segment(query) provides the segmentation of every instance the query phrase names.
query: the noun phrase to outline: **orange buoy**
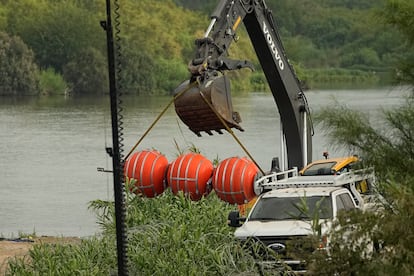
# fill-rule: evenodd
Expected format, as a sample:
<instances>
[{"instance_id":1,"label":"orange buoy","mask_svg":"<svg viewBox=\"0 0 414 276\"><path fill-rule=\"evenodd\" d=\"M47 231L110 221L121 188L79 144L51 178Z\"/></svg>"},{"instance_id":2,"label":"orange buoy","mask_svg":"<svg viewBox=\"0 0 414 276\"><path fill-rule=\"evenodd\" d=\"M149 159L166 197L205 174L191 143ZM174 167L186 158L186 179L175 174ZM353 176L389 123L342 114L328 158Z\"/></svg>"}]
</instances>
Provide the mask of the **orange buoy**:
<instances>
[{"instance_id":1,"label":"orange buoy","mask_svg":"<svg viewBox=\"0 0 414 276\"><path fill-rule=\"evenodd\" d=\"M248 202L253 199L256 195L254 192L254 182L259 170L253 162L246 158L233 157L224 160L221 162L214 172L213 177L213 187L219 198L231 204L243 204Z\"/></svg>"},{"instance_id":2,"label":"orange buoy","mask_svg":"<svg viewBox=\"0 0 414 276\"><path fill-rule=\"evenodd\" d=\"M192 200L196 201L209 194L211 190L208 183L213 173L213 167L212 162L200 154L190 153L178 157L175 161L170 164L167 174L167 181L173 193L176 194L180 191L183 191L185 195L189 196Z\"/></svg>"},{"instance_id":3,"label":"orange buoy","mask_svg":"<svg viewBox=\"0 0 414 276\"><path fill-rule=\"evenodd\" d=\"M165 175L168 165L168 161L166 157L157 151L148 151L144 150L133 154L127 159L124 166L124 170L125 176L136 181L134 185L136 188L134 192L144 194L147 198L152 198L160 194L165 190L166 186L165 179Z\"/></svg>"}]
</instances>

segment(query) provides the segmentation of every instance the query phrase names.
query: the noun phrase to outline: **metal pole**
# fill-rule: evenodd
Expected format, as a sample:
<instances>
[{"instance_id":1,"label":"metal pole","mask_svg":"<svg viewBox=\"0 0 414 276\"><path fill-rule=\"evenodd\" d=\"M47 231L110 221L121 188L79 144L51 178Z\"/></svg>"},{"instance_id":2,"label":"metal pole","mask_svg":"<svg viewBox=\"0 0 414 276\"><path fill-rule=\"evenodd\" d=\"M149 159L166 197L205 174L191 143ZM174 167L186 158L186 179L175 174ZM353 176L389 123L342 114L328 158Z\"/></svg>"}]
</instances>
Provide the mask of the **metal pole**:
<instances>
[{"instance_id":1,"label":"metal pole","mask_svg":"<svg viewBox=\"0 0 414 276\"><path fill-rule=\"evenodd\" d=\"M217 19L215 18L214 17L211 21L209 26L204 35L204 38L207 38L213 27Z\"/></svg>"},{"instance_id":2,"label":"metal pole","mask_svg":"<svg viewBox=\"0 0 414 276\"><path fill-rule=\"evenodd\" d=\"M307 119L308 121L307 115L307 111L303 112L303 150L303 167L305 167L308 163L308 139L307 141L308 135L308 130Z\"/></svg>"},{"instance_id":3,"label":"metal pole","mask_svg":"<svg viewBox=\"0 0 414 276\"><path fill-rule=\"evenodd\" d=\"M107 20L101 22L101 26L105 29L107 36L108 68L110 92L111 121L112 123L112 134L113 148L106 148L108 154L112 157L113 163L114 194L115 206L116 233L117 247L118 271L118 275L123 276L128 275L127 268L126 240L125 221L125 204L123 180L123 169L121 163L119 140L118 109L118 96L116 82L114 46L113 31L111 19L111 5L110 0L106 0L106 4Z\"/></svg>"},{"instance_id":4,"label":"metal pole","mask_svg":"<svg viewBox=\"0 0 414 276\"><path fill-rule=\"evenodd\" d=\"M286 138L283 127L283 123L281 121L280 123L280 153L281 157L280 167L281 171L285 171L287 168L287 160Z\"/></svg>"}]
</instances>

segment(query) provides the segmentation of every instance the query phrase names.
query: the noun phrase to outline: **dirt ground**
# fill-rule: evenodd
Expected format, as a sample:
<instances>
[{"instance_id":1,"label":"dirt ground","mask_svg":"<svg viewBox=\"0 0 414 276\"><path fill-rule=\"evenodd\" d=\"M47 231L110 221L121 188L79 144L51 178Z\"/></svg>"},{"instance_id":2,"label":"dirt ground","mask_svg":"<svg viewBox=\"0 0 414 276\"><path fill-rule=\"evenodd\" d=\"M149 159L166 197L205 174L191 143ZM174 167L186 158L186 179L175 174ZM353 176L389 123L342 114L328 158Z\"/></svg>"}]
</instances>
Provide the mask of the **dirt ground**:
<instances>
[{"instance_id":1,"label":"dirt ground","mask_svg":"<svg viewBox=\"0 0 414 276\"><path fill-rule=\"evenodd\" d=\"M38 237L23 239L18 239L14 240L6 239L0 240L0 276L4 275L6 271L8 260L17 257L23 257L28 254L28 252L35 244L48 243L54 244L59 243L72 243L70 244L76 243L80 243L81 239L77 237L59 237L41 236L43 237Z\"/></svg>"}]
</instances>

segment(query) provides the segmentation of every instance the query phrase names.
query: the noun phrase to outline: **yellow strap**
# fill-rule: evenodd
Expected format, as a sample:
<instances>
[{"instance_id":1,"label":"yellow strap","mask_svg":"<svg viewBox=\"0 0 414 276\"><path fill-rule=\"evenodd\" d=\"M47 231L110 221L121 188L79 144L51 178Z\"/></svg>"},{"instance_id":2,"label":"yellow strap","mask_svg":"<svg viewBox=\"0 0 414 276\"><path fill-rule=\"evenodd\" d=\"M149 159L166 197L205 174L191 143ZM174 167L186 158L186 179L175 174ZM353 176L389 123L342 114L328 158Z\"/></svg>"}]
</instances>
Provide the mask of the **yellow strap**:
<instances>
[{"instance_id":1,"label":"yellow strap","mask_svg":"<svg viewBox=\"0 0 414 276\"><path fill-rule=\"evenodd\" d=\"M244 151L254 163L263 175L265 174L264 172L252 156L247 149L241 142L228 125L224 120L218 113L216 110L206 98L202 92L201 90L200 93L203 99L221 122L225 127L227 131L231 134L236 141Z\"/></svg>"},{"instance_id":2,"label":"yellow strap","mask_svg":"<svg viewBox=\"0 0 414 276\"><path fill-rule=\"evenodd\" d=\"M176 99L182 95L197 84L197 82L192 82L192 83L188 85L186 89L183 90L174 96L172 99L163 110L157 117L150 126L141 137L138 141L129 152L124 159L125 160L129 157L136 148L142 141L150 131L164 114L174 101Z\"/></svg>"},{"instance_id":3,"label":"yellow strap","mask_svg":"<svg viewBox=\"0 0 414 276\"><path fill-rule=\"evenodd\" d=\"M188 87L177 94L176 94L163 110L156 118L150 126L141 137L129 152L124 159L125 160L129 157L136 148L142 141L146 136L159 120L165 113L174 101L176 99L182 95L197 84L199 82L195 81L193 82L187 86ZM205 97L201 90L200 92L200 96L201 95L203 99L221 122L229 133L230 133L243 150L245 152L258 168L263 175L265 174L264 172L247 149L241 142L228 125L211 104Z\"/></svg>"}]
</instances>

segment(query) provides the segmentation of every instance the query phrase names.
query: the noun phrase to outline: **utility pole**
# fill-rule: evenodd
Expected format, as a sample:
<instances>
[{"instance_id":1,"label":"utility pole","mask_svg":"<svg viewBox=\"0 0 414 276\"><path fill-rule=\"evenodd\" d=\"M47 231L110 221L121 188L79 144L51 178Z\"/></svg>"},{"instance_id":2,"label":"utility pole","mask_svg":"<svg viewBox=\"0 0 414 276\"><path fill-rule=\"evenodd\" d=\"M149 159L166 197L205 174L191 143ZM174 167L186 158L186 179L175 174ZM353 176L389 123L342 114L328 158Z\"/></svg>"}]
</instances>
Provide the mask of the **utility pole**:
<instances>
[{"instance_id":1,"label":"utility pole","mask_svg":"<svg viewBox=\"0 0 414 276\"><path fill-rule=\"evenodd\" d=\"M108 67L110 94L111 119L112 125L112 134L113 148L106 148L107 153L112 157L113 163L114 196L115 204L116 233L117 247L118 271L118 276L123 276L128 275L127 264L127 249L126 242L127 238L125 222L126 210L125 205L123 167L123 162L121 162L120 146L119 121L118 111L119 99L117 90L115 64L114 44L113 31L111 19L111 0L106 0L106 9L107 17L106 21L100 21L101 25L106 32L107 38Z\"/></svg>"}]
</instances>

